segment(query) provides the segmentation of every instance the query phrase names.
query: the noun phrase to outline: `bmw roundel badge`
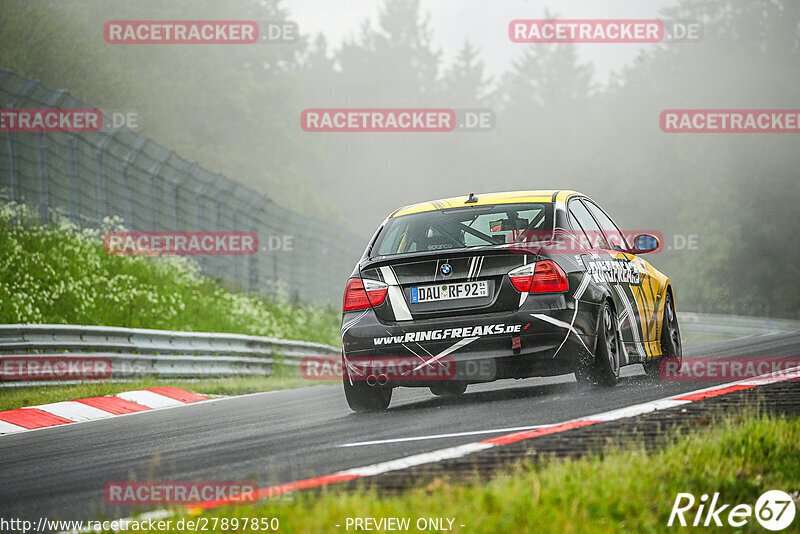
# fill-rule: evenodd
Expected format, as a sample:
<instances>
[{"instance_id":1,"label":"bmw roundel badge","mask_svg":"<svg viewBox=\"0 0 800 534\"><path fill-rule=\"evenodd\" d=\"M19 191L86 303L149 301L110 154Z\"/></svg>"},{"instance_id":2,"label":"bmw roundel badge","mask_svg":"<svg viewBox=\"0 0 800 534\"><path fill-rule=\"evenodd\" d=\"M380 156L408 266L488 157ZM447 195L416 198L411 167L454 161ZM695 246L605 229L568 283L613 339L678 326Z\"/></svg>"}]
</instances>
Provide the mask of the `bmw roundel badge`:
<instances>
[{"instance_id":1,"label":"bmw roundel badge","mask_svg":"<svg viewBox=\"0 0 800 534\"><path fill-rule=\"evenodd\" d=\"M452 268L449 263L443 263L440 268L442 275L447 276L449 276L452 272Z\"/></svg>"}]
</instances>

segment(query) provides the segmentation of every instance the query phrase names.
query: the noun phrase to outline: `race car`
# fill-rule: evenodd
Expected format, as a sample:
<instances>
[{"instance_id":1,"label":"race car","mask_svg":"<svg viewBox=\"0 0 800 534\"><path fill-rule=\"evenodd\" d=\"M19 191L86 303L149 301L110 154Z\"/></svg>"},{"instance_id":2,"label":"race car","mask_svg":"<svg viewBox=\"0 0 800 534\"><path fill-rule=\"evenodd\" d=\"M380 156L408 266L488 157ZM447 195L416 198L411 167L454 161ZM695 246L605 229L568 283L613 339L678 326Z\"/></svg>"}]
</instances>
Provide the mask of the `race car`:
<instances>
[{"instance_id":1,"label":"race car","mask_svg":"<svg viewBox=\"0 0 800 534\"><path fill-rule=\"evenodd\" d=\"M535 190L462 196L410 205L392 212L375 232L344 288L342 327L342 369L344 393L350 408L357 412L381 411L389 407L394 387L425 387L438 396L455 396L464 393L468 385L504 379L574 373L579 382L610 387L618 381L620 366L641 362L649 375L659 377L659 360L667 357L680 362L682 351L671 280L639 256L662 247L657 233L625 234L591 198L574 191Z\"/></svg>"}]
</instances>

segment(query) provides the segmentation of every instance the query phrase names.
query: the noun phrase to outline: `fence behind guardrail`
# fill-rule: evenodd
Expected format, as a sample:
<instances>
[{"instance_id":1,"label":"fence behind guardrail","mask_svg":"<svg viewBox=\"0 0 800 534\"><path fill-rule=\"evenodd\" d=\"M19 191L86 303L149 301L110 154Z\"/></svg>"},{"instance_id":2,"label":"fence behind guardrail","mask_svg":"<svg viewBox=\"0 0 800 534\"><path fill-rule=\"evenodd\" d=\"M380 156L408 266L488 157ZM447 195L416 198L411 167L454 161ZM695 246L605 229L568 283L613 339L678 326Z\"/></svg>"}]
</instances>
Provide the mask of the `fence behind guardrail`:
<instances>
[{"instance_id":1,"label":"fence behind guardrail","mask_svg":"<svg viewBox=\"0 0 800 534\"><path fill-rule=\"evenodd\" d=\"M230 288L266 293L281 289L306 301L339 306L345 280L363 249L364 239L330 222L293 211L272 201L269 197L188 160L145 136L124 128L85 133L53 133L0 131L0 199L27 204L35 209L41 221L48 222L54 209L82 228L101 228L105 217L122 216L126 229L137 231L249 231L259 234L262 249L255 255L195 256L204 274L220 279ZM0 108L91 108L62 90L54 90L36 81L0 68ZM285 235L290 237L291 246L275 246Z\"/></svg>"}]
</instances>

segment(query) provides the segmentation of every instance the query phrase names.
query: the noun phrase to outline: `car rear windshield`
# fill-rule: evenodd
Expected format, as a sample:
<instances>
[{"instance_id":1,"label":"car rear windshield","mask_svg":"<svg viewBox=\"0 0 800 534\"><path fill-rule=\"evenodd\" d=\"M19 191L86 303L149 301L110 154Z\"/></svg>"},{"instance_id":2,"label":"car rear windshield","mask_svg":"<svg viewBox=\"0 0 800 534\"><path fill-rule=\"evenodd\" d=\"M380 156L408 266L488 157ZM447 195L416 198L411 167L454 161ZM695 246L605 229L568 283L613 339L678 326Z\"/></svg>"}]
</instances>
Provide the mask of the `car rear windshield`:
<instances>
[{"instance_id":1,"label":"car rear windshield","mask_svg":"<svg viewBox=\"0 0 800 534\"><path fill-rule=\"evenodd\" d=\"M552 230L552 203L519 203L455 208L416 213L389 219L377 238L371 250L371 257L413 253L429 251L462 249L506 244L524 241L529 234Z\"/></svg>"}]
</instances>

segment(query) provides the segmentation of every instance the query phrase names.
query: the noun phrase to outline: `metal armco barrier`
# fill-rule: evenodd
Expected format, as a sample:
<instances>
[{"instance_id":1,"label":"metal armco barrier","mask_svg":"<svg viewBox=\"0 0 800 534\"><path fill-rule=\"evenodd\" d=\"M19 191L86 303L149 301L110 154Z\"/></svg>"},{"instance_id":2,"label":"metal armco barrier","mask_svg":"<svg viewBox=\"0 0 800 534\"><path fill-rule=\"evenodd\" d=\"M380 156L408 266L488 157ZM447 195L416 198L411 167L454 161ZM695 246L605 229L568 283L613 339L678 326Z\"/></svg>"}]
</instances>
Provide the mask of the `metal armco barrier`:
<instances>
[{"instance_id":1,"label":"metal armco barrier","mask_svg":"<svg viewBox=\"0 0 800 534\"><path fill-rule=\"evenodd\" d=\"M339 348L324 344L236 334L203 333L93 326L65 325L16 324L0 326L0 358L23 355L31 360L59 357L89 356L108 359L111 363L111 379L123 379L141 376L200 378L236 375L269 375L272 371L272 364L277 361L284 365L299 366L303 357L338 356L341 352ZM18 380L1 380L0 386L22 385ZM52 384L63 382L53 379Z\"/></svg>"},{"instance_id":2,"label":"metal armco barrier","mask_svg":"<svg viewBox=\"0 0 800 534\"><path fill-rule=\"evenodd\" d=\"M712 314L689 312L677 312L681 332L699 332L707 334L734 337L741 337L754 335L771 334L800 330L800 321L793 320L745 316Z\"/></svg>"},{"instance_id":3,"label":"metal armco barrier","mask_svg":"<svg viewBox=\"0 0 800 534\"><path fill-rule=\"evenodd\" d=\"M111 380L147 376L194 378L205 378L236 375L269 375L272 371L272 364L277 361L284 365L299 366L303 357L340 356L340 348L324 344L247 335L169 331L95 326L25 324L0 325L0 358L23 355L28 359L40 359L69 356L87 356L107 358L111 363ZM800 321L752 317L716 315L688 312L680 312L679 322L683 332L699 332L734 337L770 334L800 330ZM12 380L0 380L0 386L12 386L30 383ZM47 383L65 383L58 379Z\"/></svg>"}]
</instances>

